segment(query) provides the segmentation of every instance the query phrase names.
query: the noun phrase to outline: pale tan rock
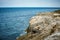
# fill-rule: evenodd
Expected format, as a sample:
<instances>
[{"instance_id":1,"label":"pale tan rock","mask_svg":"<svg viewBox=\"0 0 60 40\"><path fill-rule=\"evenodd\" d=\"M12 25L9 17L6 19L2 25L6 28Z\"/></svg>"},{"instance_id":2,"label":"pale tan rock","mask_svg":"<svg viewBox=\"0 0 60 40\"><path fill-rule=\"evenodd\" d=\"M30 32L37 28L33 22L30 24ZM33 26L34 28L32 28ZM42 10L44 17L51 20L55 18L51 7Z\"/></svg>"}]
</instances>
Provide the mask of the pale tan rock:
<instances>
[{"instance_id":1,"label":"pale tan rock","mask_svg":"<svg viewBox=\"0 0 60 40\"><path fill-rule=\"evenodd\" d=\"M55 33L51 35L50 35L46 38L43 40L60 40L60 32L56 32L58 33Z\"/></svg>"},{"instance_id":2,"label":"pale tan rock","mask_svg":"<svg viewBox=\"0 0 60 40\"><path fill-rule=\"evenodd\" d=\"M41 13L41 14L34 16L30 19L30 21L29 21L29 26L26 31L27 31L27 34L23 36L21 38L18 38L18 40L54 40L55 38L52 37L59 34L60 35L60 14L59 13L54 13L54 12ZM57 40L59 40L59 38L58 37L56 37L57 38ZM59 32L59 33L56 33ZM52 35L54 35L52 36ZM60 37L60 36L59 36Z\"/></svg>"}]
</instances>

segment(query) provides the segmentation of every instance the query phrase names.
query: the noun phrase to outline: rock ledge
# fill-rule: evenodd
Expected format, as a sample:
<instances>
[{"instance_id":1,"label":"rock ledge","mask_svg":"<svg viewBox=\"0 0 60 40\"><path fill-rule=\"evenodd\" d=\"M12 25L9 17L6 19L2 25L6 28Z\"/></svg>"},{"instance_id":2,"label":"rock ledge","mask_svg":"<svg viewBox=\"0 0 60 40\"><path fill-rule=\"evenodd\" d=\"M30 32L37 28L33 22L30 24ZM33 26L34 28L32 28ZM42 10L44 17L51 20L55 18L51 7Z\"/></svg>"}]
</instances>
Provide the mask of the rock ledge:
<instances>
[{"instance_id":1,"label":"rock ledge","mask_svg":"<svg viewBox=\"0 0 60 40\"><path fill-rule=\"evenodd\" d=\"M37 15L32 17L29 22L29 26L26 30L27 32L28 33L22 36L17 38L17 40L60 40L60 14L58 10L57 11L51 12L42 13L38 14Z\"/></svg>"}]
</instances>

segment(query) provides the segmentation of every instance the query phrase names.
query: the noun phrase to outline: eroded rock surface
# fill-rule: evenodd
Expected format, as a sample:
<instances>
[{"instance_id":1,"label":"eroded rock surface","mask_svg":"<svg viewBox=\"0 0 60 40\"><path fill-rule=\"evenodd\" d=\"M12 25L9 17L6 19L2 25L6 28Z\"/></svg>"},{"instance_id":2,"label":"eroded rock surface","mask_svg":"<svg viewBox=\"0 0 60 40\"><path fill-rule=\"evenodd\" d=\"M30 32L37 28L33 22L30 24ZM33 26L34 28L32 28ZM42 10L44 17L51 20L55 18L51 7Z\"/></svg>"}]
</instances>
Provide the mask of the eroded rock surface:
<instances>
[{"instance_id":1,"label":"eroded rock surface","mask_svg":"<svg viewBox=\"0 0 60 40\"><path fill-rule=\"evenodd\" d=\"M16 39L19 40L60 40L60 13L56 12L48 12L46 13L41 13L35 16L34 16L30 19L29 26L26 31L27 31L27 34L24 35Z\"/></svg>"}]
</instances>

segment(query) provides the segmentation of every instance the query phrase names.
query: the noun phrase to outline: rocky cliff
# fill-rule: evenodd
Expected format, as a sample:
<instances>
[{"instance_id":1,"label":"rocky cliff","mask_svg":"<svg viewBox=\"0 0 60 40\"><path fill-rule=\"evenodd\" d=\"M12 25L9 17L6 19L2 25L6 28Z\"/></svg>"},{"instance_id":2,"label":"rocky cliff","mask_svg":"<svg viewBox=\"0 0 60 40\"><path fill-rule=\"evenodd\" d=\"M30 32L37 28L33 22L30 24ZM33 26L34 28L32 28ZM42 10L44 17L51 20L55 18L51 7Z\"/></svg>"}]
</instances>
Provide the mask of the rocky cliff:
<instances>
[{"instance_id":1,"label":"rocky cliff","mask_svg":"<svg viewBox=\"0 0 60 40\"><path fill-rule=\"evenodd\" d=\"M60 11L58 9L57 11L51 12L42 13L38 14L37 15L32 17L29 22L29 26L26 30L27 34L26 34L22 36L17 38L17 40L60 40Z\"/></svg>"}]
</instances>

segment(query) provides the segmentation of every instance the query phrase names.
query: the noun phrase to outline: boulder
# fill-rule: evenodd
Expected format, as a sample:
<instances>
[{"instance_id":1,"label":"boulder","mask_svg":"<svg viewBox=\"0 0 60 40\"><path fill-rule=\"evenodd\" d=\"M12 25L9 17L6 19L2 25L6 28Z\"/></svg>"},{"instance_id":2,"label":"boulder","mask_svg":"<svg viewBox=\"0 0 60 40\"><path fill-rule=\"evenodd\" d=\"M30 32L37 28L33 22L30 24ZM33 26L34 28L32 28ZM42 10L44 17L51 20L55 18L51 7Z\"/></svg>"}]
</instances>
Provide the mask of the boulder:
<instances>
[{"instance_id":1,"label":"boulder","mask_svg":"<svg viewBox=\"0 0 60 40\"><path fill-rule=\"evenodd\" d=\"M26 34L22 36L17 38L17 40L59 40L60 38L60 13L54 12L48 12L44 13L41 13L37 15L32 17L29 22L29 26L26 30L27 34ZM55 38L55 36L56 36L56 37Z\"/></svg>"}]
</instances>

